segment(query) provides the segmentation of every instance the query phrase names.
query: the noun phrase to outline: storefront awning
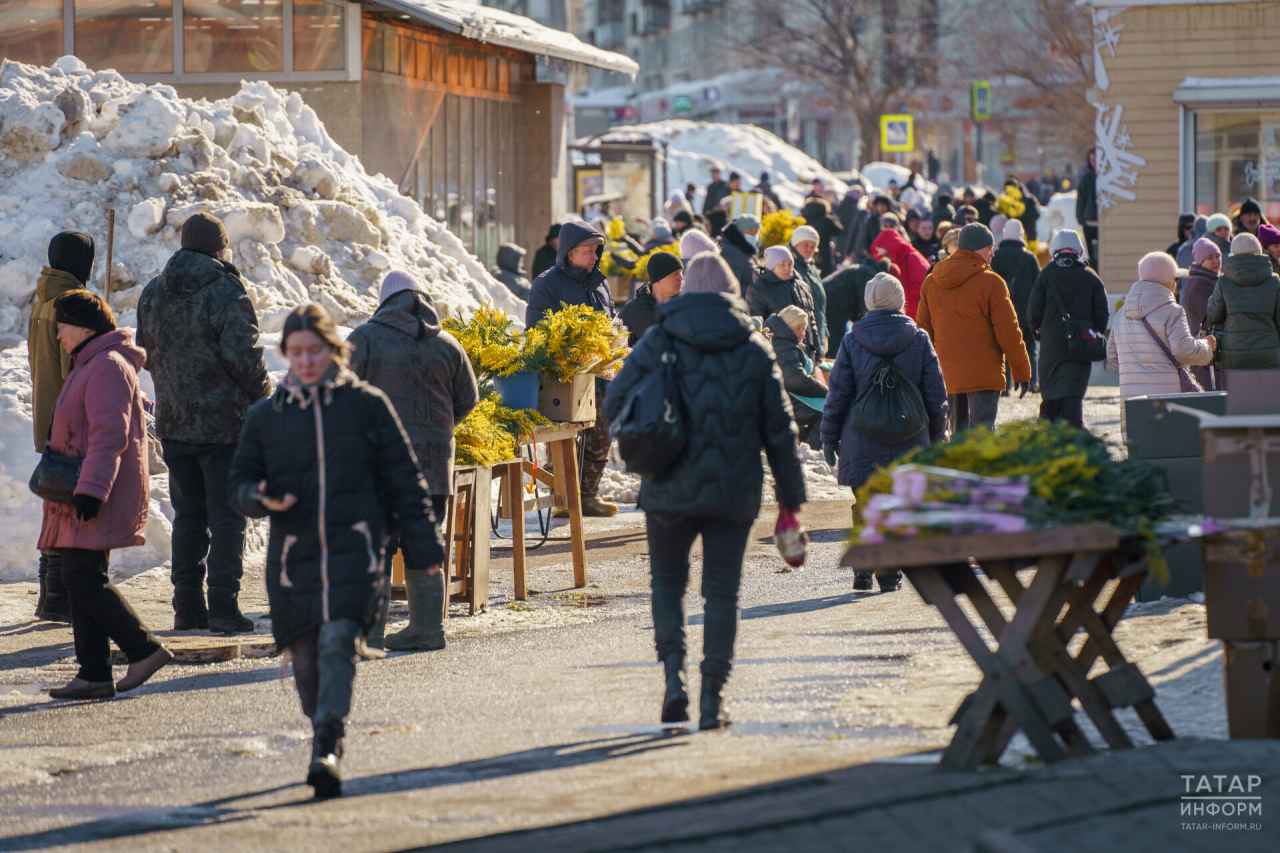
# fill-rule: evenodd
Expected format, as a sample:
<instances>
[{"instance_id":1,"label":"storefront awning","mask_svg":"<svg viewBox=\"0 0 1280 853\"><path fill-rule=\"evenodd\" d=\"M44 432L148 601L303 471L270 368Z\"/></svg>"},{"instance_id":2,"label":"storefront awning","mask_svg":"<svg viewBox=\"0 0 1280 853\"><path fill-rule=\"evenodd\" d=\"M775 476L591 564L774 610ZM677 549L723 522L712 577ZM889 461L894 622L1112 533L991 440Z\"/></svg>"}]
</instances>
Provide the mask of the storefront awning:
<instances>
[{"instance_id":1,"label":"storefront awning","mask_svg":"<svg viewBox=\"0 0 1280 853\"><path fill-rule=\"evenodd\" d=\"M1274 76L1244 78L1216 78L1188 77L1173 91L1174 102L1184 106L1237 104L1280 104L1280 77Z\"/></svg>"},{"instance_id":2,"label":"storefront awning","mask_svg":"<svg viewBox=\"0 0 1280 853\"><path fill-rule=\"evenodd\" d=\"M623 54L605 50L586 44L570 33L542 25L529 18L489 7L471 5L455 0L376 0L377 4L410 16L433 26L466 38L523 52L635 76L639 70L638 63Z\"/></svg>"}]
</instances>

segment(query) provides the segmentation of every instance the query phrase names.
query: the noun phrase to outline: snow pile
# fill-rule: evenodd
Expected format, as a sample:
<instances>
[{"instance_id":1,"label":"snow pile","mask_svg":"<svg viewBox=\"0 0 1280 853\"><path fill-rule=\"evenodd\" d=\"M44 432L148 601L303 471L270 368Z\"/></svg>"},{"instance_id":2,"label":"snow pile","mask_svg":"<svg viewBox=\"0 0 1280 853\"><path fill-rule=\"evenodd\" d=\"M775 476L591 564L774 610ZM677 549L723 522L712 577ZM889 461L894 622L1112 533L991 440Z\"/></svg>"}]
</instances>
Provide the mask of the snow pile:
<instances>
[{"instance_id":1,"label":"snow pile","mask_svg":"<svg viewBox=\"0 0 1280 853\"><path fill-rule=\"evenodd\" d=\"M753 189L762 172L768 172L773 188L782 204L798 210L809 193L813 178L821 178L825 186L843 194L848 187L816 160L769 131L753 125L700 122L677 119L615 128L595 139L605 143L641 141L646 138L668 145L666 187L679 190L692 181L702 188L694 202L695 209L701 210L701 198L712 166L720 167L725 181L732 170L741 173L743 190Z\"/></svg>"},{"instance_id":2,"label":"snow pile","mask_svg":"<svg viewBox=\"0 0 1280 853\"><path fill-rule=\"evenodd\" d=\"M885 162L873 162L863 166L860 171L863 177L867 179L877 191L887 189L891 180L900 189L906 186L911 176L911 170L904 166L898 164ZM937 193L938 185L926 179L921 175L916 175L917 184L926 195L931 196Z\"/></svg>"},{"instance_id":3,"label":"snow pile","mask_svg":"<svg viewBox=\"0 0 1280 853\"><path fill-rule=\"evenodd\" d=\"M264 331L279 330L288 311L308 299L325 305L342 325L358 325L377 308L377 285L386 269L403 269L423 285L446 315L465 313L490 300L520 318L524 308L453 236L383 175L368 176L359 160L334 143L312 109L298 96L261 83L244 83L233 97L213 102L182 99L170 86L132 84L113 71L92 72L76 57L64 57L48 69L6 61L0 71L0 345L12 346L24 338L31 302L50 236L71 228L91 233L104 253L107 208L117 209L112 295L121 325L135 325L134 309L142 288L180 246L180 227L191 214L205 210L224 221L235 262L246 280Z\"/></svg>"}]
</instances>

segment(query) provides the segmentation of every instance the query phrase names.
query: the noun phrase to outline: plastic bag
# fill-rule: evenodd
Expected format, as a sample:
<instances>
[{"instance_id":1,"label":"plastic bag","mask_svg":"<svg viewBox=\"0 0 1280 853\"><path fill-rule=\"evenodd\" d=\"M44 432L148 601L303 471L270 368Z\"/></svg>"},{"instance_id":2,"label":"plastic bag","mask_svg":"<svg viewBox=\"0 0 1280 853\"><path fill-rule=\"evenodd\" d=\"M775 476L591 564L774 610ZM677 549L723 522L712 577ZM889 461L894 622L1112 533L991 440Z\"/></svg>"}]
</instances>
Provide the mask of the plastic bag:
<instances>
[{"instance_id":1,"label":"plastic bag","mask_svg":"<svg viewBox=\"0 0 1280 853\"><path fill-rule=\"evenodd\" d=\"M797 518L794 512L784 507L780 507L777 522L775 526L775 542L784 561L793 568L803 566L806 558L809 535Z\"/></svg>"}]
</instances>

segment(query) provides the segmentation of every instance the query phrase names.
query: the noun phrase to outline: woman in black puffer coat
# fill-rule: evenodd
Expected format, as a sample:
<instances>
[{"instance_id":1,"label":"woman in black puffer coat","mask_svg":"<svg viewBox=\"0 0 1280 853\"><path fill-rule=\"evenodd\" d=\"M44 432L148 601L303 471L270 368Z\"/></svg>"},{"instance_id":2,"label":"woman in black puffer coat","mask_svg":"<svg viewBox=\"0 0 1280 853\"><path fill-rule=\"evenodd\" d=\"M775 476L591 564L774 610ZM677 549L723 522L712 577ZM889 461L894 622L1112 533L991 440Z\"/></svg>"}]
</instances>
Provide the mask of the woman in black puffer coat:
<instances>
[{"instance_id":1,"label":"woman in black puffer coat","mask_svg":"<svg viewBox=\"0 0 1280 853\"><path fill-rule=\"evenodd\" d=\"M774 476L778 504L795 511L805 502L805 484L796 452L796 434L782 377L768 342L752 329L752 322L738 293L738 281L720 255L708 251L694 257L687 267L681 295L658 306L659 322L636 346L611 386L603 407L611 422L616 422L632 389L651 372L662 369L663 354L673 352L686 427L686 447L671 471L658 480L643 480L638 504L646 513L652 577L652 602L656 647L667 677L661 720L672 723L687 720L688 697L683 678L685 647L683 600L688 580L690 551L699 534L703 540L702 595L706 598L703 648L700 729L720 728L728 722L721 709L721 691L730 672L737 629L737 604L743 559L753 523L760 511L763 476L760 454L764 449Z\"/></svg>"},{"instance_id":2,"label":"woman in black puffer coat","mask_svg":"<svg viewBox=\"0 0 1280 853\"><path fill-rule=\"evenodd\" d=\"M439 580L443 554L436 532L430 496L406 434L387 396L346 369L347 344L339 338L332 320L322 307L312 304L297 308L285 321L281 346L292 367L273 395L251 407L228 477L232 507L245 517L271 516L266 581L276 646L292 651L296 684L304 711L314 724L313 756L307 779L319 798L338 795L341 785L337 766L358 656L373 656L363 642L381 609L385 538L392 526L398 530L407 569L423 570Z\"/></svg>"}]
</instances>

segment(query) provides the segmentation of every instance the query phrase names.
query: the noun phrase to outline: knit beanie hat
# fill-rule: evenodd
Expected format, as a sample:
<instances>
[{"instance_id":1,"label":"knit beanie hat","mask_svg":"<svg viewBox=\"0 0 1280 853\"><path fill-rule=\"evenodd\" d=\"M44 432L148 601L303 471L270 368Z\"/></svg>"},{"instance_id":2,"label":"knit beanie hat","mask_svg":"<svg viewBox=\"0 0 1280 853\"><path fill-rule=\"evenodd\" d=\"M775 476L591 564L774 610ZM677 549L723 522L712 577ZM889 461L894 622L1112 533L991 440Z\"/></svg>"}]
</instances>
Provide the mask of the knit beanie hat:
<instances>
[{"instance_id":1,"label":"knit beanie hat","mask_svg":"<svg viewBox=\"0 0 1280 853\"><path fill-rule=\"evenodd\" d=\"M887 273L882 272L876 274L868 283L865 288L864 295L865 305L868 310L902 310L905 305L905 293L901 282L895 277Z\"/></svg>"},{"instance_id":2,"label":"knit beanie hat","mask_svg":"<svg viewBox=\"0 0 1280 853\"><path fill-rule=\"evenodd\" d=\"M668 243L672 238L672 232L670 224L664 217L656 217L650 222L651 236Z\"/></svg>"},{"instance_id":3,"label":"knit beanie hat","mask_svg":"<svg viewBox=\"0 0 1280 853\"><path fill-rule=\"evenodd\" d=\"M386 273L381 283L379 305L385 303L391 296L406 290L423 290L405 271L393 270Z\"/></svg>"},{"instance_id":4,"label":"knit beanie hat","mask_svg":"<svg viewBox=\"0 0 1280 853\"><path fill-rule=\"evenodd\" d=\"M56 322L86 328L98 333L108 332L117 328L114 315L110 307L103 298L87 290L73 290L63 294L54 301L55 316Z\"/></svg>"},{"instance_id":5,"label":"knit beanie hat","mask_svg":"<svg viewBox=\"0 0 1280 853\"><path fill-rule=\"evenodd\" d=\"M761 227L761 223L759 219L753 215L749 214L743 214L735 219L734 224L742 234L757 230Z\"/></svg>"},{"instance_id":6,"label":"knit beanie hat","mask_svg":"<svg viewBox=\"0 0 1280 853\"><path fill-rule=\"evenodd\" d=\"M738 280L722 257L717 252L703 252L691 259L685 269L685 275L681 293L727 293L740 296L740 288Z\"/></svg>"},{"instance_id":7,"label":"knit beanie hat","mask_svg":"<svg viewBox=\"0 0 1280 853\"><path fill-rule=\"evenodd\" d=\"M1280 228L1264 223L1259 225L1257 233L1257 237L1264 251L1268 246L1280 243Z\"/></svg>"},{"instance_id":8,"label":"knit beanie hat","mask_svg":"<svg viewBox=\"0 0 1280 853\"><path fill-rule=\"evenodd\" d=\"M979 223L972 223L962 228L958 237L957 245L958 249L974 251L992 246L995 242L991 231L985 226Z\"/></svg>"},{"instance_id":9,"label":"knit beanie hat","mask_svg":"<svg viewBox=\"0 0 1280 853\"><path fill-rule=\"evenodd\" d=\"M91 273L95 251L94 239L87 233L76 231L64 231L54 236L50 241L48 248L49 266L53 269L69 273L82 284L86 284Z\"/></svg>"},{"instance_id":10,"label":"knit beanie hat","mask_svg":"<svg viewBox=\"0 0 1280 853\"><path fill-rule=\"evenodd\" d=\"M803 225L794 229L790 241L790 245L794 247L805 241L819 242L820 238L816 229L808 225Z\"/></svg>"},{"instance_id":11,"label":"knit beanie hat","mask_svg":"<svg viewBox=\"0 0 1280 853\"><path fill-rule=\"evenodd\" d=\"M901 225L901 221L895 213L891 212L887 212L880 217L880 225L882 229L896 229Z\"/></svg>"},{"instance_id":12,"label":"knit beanie hat","mask_svg":"<svg viewBox=\"0 0 1280 853\"><path fill-rule=\"evenodd\" d=\"M1080 234L1073 229L1062 228L1058 230L1050 241L1049 248L1050 254L1055 255L1061 251L1069 251L1079 256L1083 256L1085 251Z\"/></svg>"},{"instance_id":13,"label":"knit beanie hat","mask_svg":"<svg viewBox=\"0 0 1280 853\"><path fill-rule=\"evenodd\" d=\"M808 321L808 314L802 309L795 305L787 305L777 312L778 315L788 327L793 328L799 325L802 319L807 325Z\"/></svg>"},{"instance_id":14,"label":"knit beanie hat","mask_svg":"<svg viewBox=\"0 0 1280 853\"><path fill-rule=\"evenodd\" d=\"M1002 230L1002 240L1017 240L1025 243L1025 232L1022 223L1016 219L1011 219L1006 222Z\"/></svg>"},{"instance_id":15,"label":"knit beanie hat","mask_svg":"<svg viewBox=\"0 0 1280 853\"><path fill-rule=\"evenodd\" d=\"M1216 213L1210 216L1206 224L1206 233L1212 233L1220 228L1224 227L1231 228L1231 220L1224 214L1220 213Z\"/></svg>"},{"instance_id":16,"label":"knit beanie hat","mask_svg":"<svg viewBox=\"0 0 1280 853\"><path fill-rule=\"evenodd\" d=\"M1259 201L1252 197L1248 197L1242 204L1239 213L1242 215L1248 213L1256 214L1260 216L1262 212Z\"/></svg>"},{"instance_id":17,"label":"knit beanie hat","mask_svg":"<svg viewBox=\"0 0 1280 853\"><path fill-rule=\"evenodd\" d=\"M647 269L650 282L657 282L678 271L684 269L684 263L675 255L666 251L656 251L649 258Z\"/></svg>"},{"instance_id":18,"label":"knit beanie hat","mask_svg":"<svg viewBox=\"0 0 1280 853\"><path fill-rule=\"evenodd\" d=\"M1009 219L1005 214L997 214L990 219L988 228L992 232L993 236L1002 234L1005 226Z\"/></svg>"},{"instance_id":19,"label":"knit beanie hat","mask_svg":"<svg viewBox=\"0 0 1280 853\"><path fill-rule=\"evenodd\" d=\"M688 260L705 251L718 252L718 248L712 239L704 232L699 229L690 229L680 239L680 255L682 259Z\"/></svg>"},{"instance_id":20,"label":"knit beanie hat","mask_svg":"<svg viewBox=\"0 0 1280 853\"><path fill-rule=\"evenodd\" d=\"M959 235L962 229L954 226L944 231L940 239L940 245L950 251L954 249L958 241Z\"/></svg>"},{"instance_id":21,"label":"knit beanie hat","mask_svg":"<svg viewBox=\"0 0 1280 853\"><path fill-rule=\"evenodd\" d=\"M772 270L781 263L786 262L793 262L794 259L789 250L781 246L771 246L766 249L764 255L764 264L767 269Z\"/></svg>"},{"instance_id":22,"label":"knit beanie hat","mask_svg":"<svg viewBox=\"0 0 1280 853\"><path fill-rule=\"evenodd\" d=\"M1209 257L1221 254L1220 250L1216 243L1205 237L1201 237L1193 244L1192 249L1193 260L1195 264L1202 264Z\"/></svg>"},{"instance_id":23,"label":"knit beanie hat","mask_svg":"<svg viewBox=\"0 0 1280 853\"><path fill-rule=\"evenodd\" d=\"M1258 238L1247 232L1242 232L1233 238L1230 245L1231 255L1256 254L1262 254L1262 246Z\"/></svg>"},{"instance_id":24,"label":"knit beanie hat","mask_svg":"<svg viewBox=\"0 0 1280 853\"><path fill-rule=\"evenodd\" d=\"M1139 280L1163 284L1175 278L1184 277L1188 274L1187 270L1178 268L1174 259L1165 252L1158 251L1146 254L1140 261L1138 267Z\"/></svg>"},{"instance_id":25,"label":"knit beanie hat","mask_svg":"<svg viewBox=\"0 0 1280 853\"><path fill-rule=\"evenodd\" d=\"M228 246L227 233L220 219L206 212L196 212L184 222L181 232L181 248L202 253L212 256Z\"/></svg>"}]
</instances>

